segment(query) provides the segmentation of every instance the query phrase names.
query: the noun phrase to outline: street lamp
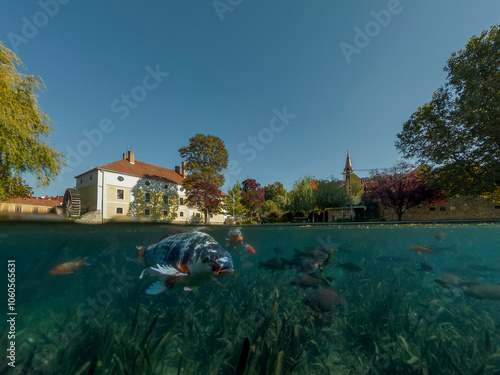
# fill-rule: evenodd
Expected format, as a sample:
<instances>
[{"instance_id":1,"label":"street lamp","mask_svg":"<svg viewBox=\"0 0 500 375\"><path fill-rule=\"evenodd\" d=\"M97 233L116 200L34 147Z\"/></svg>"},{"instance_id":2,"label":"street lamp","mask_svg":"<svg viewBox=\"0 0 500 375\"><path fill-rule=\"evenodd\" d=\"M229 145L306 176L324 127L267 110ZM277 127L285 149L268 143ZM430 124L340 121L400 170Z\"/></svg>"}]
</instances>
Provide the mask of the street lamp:
<instances>
[{"instance_id":1,"label":"street lamp","mask_svg":"<svg viewBox=\"0 0 500 375\"><path fill-rule=\"evenodd\" d=\"M235 222L235 205L234 207L235 202L234 197L234 193L232 199L233 209L232 222L233 226Z\"/></svg>"}]
</instances>

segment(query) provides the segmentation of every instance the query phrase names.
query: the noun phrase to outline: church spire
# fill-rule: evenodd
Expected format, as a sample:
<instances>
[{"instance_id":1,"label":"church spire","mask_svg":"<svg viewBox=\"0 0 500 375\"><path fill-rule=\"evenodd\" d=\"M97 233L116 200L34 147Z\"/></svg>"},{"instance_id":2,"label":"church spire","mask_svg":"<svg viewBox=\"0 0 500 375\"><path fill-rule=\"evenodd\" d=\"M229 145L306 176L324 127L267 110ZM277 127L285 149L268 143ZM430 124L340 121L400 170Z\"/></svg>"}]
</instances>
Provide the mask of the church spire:
<instances>
[{"instance_id":1,"label":"church spire","mask_svg":"<svg viewBox=\"0 0 500 375\"><path fill-rule=\"evenodd\" d=\"M345 164L344 173L343 171L344 176L347 176L354 173L354 171L352 167L351 161L349 153L349 151L347 151L346 166Z\"/></svg>"}]
</instances>

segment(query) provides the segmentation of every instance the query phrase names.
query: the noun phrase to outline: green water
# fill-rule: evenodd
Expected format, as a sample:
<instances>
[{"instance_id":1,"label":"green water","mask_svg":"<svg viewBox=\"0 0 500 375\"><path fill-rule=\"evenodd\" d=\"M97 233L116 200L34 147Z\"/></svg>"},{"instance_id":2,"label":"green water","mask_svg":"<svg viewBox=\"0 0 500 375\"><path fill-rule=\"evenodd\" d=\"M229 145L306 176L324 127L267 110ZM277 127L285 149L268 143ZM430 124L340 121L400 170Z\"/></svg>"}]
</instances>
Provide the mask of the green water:
<instances>
[{"instance_id":1,"label":"green water","mask_svg":"<svg viewBox=\"0 0 500 375\"><path fill-rule=\"evenodd\" d=\"M1 222L0 227L0 249L4 278L8 275L7 260L15 261L15 368L10 367L8 358L1 362L0 373L25 374L233 374L237 372L243 374L497 374L500 369L500 301L474 299L464 294L461 288L447 290L433 281L447 272L481 284L500 283L500 225L401 225L259 226L241 227L245 241L256 249L256 255L248 255L225 246L229 227L209 227L207 232L233 255L235 273L210 282L191 291L173 289L152 297L144 292L156 279L148 275L139 280L141 269L135 246L154 244L167 234L190 228L163 225L131 224L87 226L70 223ZM258 267L258 263L274 257L292 259L294 250L317 246L338 248L337 261L356 263L365 270L353 273L330 265L322 274L334 280L331 287L344 297L350 307L333 313L320 314L312 311L301 299L314 289L304 290L288 283L297 275L295 270L269 271ZM81 266L71 274L55 275L48 272L58 265L80 257L88 257L89 266ZM433 253L425 256L408 251L417 245L432 249ZM424 257L434 268L434 274L418 271ZM6 326L1 337L0 346L4 354L9 342ZM245 337L251 345L246 360L240 362ZM4 314L8 313L7 282L2 303ZM283 248L284 253L275 254L275 247Z\"/></svg>"}]
</instances>

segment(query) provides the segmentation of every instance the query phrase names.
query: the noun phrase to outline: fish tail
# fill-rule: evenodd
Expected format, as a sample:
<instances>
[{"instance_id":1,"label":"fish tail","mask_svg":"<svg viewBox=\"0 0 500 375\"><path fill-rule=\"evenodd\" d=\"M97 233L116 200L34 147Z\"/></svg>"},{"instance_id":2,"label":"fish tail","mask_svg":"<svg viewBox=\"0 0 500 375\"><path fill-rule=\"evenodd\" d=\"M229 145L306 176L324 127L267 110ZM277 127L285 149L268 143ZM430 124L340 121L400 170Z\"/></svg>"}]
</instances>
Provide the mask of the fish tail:
<instances>
[{"instance_id":1,"label":"fish tail","mask_svg":"<svg viewBox=\"0 0 500 375\"><path fill-rule=\"evenodd\" d=\"M138 258L139 262L143 262L144 256L146 249L146 247L142 246L136 246L137 249L139 253L139 257Z\"/></svg>"}]
</instances>

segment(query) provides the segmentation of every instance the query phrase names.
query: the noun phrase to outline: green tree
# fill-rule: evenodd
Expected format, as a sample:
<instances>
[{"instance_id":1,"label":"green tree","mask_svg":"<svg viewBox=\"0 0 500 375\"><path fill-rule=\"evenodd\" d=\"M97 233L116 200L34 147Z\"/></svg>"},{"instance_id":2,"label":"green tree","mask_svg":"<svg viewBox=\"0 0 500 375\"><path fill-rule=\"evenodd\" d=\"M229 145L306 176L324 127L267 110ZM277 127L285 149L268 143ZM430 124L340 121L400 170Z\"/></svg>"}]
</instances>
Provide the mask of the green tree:
<instances>
[{"instance_id":1,"label":"green tree","mask_svg":"<svg viewBox=\"0 0 500 375\"><path fill-rule=\"evenodd\" d=\"M286 204L287 194L286 190L281 182L276 181L272 184L270 184L264 187L265 196L265 200L268 201L268 200L273 201L277 205L279 209L283 209Z\"/></svg>"},{"instance_id":2,"label":"green tree","mask_svg":"<svg viewBox=\"0 0 500 375\"><path fill-rule=\"evenodd\" d=\"M271 212L275 212L279 211L279 209L275 202L271 200L266 200L263 204L260 209L262 213L267 214Z\"/></svg>"},{"instance_id":3,"label":"green tree","mask_svg":"<svg viewBox=\"0 0 500 375\"><path fill-rule=\"evenodd\" d=\"M228 195L223 197L223 202L225 211L231 215L233 215L233 198L234 200L234 215L238 216L244 214L246 211L246 209L241 202L241 198L242 186L238 180L233 187L228 190Z\"/></svg>"},{"instance_id":4,"label":"green tree","mask_svg":"<svg viewBox=\"0 0 500 375\"><path fill-rule=\"evenodd\" d=\"M42 80L37 76L24 74L18 71L18 67L25 68L22 62L15 53L8 49L0 41L0 140L0 200L6 200L16 197L25 197L31 193L31 189L21 177L22 173L33 173L38 186L46 186L59 174L64 161L63 154L48 145L42 138L48 139L54 129L50 124L54 122L38 105L37 95L45 88Z\"/></svg>"},{"instance_id":5,"label":"green tree","mask_svg":"<svg viewBox=\"0 0 500 375\"><path fill-rule=\"evenodd\" d=\"M444 69L448 73L446 84L435 92L431 101L421 107L404 123L402 132L397 135L396 148L407 158L415 158L420 162L428 164L436 168L435 174L439 175L439 184L449 194L483 195L493 200L500 198L500 68L500 25L495 25L488 31L483 31L481 35L472 37L464 49L452 54Z\"/></svg>"},{"instance_id":6,"label":"green tree","mask_svg":"<svg viewBox=\"0 0 500 375\"><path fill-rule=\"evenodd\" d=\"M222 173L223 169L227 168L228 160L228 154L223 141L219 138L212 135L197 134L190 138L188 146L183 146L178 150L181 156L187 163L188 175L184 182L185 187L189 189L192 184L196 182L205 181L212 183L220 188L224 183L224 177Z\"/></svg>"},{"instance_id":7,"label":"green tree","mask_svg":"<svg viewBox=\"0 0 500 375\"><path fill-rule=\"evenodd\" d=\"M319 209L316 204L314 190L315 192L315 185L316 183L312 176L307 175L300 180L295 181L292 189L289 194L289 207L291 211L298 212L303 212L308 215L315 213L319 211ZM313 216L313 222L314 220L314 214Z\"/></svg>"},{"instance_id":8,"label":"green tree","mask_svg":"<svg viewBox=\"0 0 500 375\"><path fill-rule=\"evenodd\" d=\"M343 188L343 181L335 180L332 181L328 180L317 180L313 186L314 190L313 192L314 194L315 204L323 213L323 221L325 220L324 216L327 208L331 208L347 206L351 203L351 199L348 193L347 189Z\"/></svg>"}]
</instances>

